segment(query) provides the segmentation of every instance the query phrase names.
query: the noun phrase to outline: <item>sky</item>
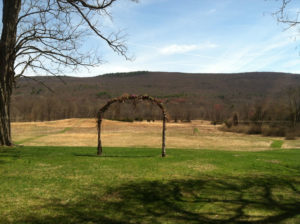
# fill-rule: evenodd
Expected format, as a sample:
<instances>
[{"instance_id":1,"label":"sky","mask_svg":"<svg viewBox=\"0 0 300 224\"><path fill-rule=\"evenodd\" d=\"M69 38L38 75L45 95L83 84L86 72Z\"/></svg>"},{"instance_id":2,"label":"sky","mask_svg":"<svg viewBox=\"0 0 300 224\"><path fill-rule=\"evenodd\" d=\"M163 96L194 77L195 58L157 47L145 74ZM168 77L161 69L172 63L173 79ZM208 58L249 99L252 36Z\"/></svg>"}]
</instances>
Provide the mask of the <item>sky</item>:
<instances>
[{"instance_id":1,"label":"sky","mask_svg":"<svg viewBox=\"0 0 300 224\"><path fill-rule=\"evenodd\" d=\"M124 29L127 34L127 43L129 50L129 56L133 56L134 60L128 61L108 49L104 50L103 55L105 63L89 71L90 76L113 72L126 72L139 70L199 73L228 73L262 71L287 72L300 73L300 43L298 39L300 32L298 28L288 29L283 24L279 24L273 14L280 8L280 1L272 0L147 0L140 0L138 4L123 0L112 8L113 21L107 21L107 25L115 29ZM291 6L287 9L291 12L296 12L300 4Z\"/></svg>"},{"instance_id":2,"label":"sky","mask_svg":"<svg viewBox=\"0 0 300 224\"><path fill-rule=\"evenodd\" d=\"M288 29L282 24L277 23L276 19L272 14L279 9L281 0L158 0L139 0L139 4L126 0L120 0L111 8L112 20L107 18L102 21L103 26L111 30L121 30L127 34L126 41L129 50L128 54L133 60L128 60L112 51L102 42L96 39L86 44L97 48L102 56L104 63L88 70L84 69L67 74L74 76L94 76L107 73L137 71L137 70L200 73L228 73L262 71L287 72L300 73L300 43L298 39L300 32L300 26L293 29ZM297 12L300 7L300 3L295 0L288 9L290 13Z\"/></svg>"}]
</instances>

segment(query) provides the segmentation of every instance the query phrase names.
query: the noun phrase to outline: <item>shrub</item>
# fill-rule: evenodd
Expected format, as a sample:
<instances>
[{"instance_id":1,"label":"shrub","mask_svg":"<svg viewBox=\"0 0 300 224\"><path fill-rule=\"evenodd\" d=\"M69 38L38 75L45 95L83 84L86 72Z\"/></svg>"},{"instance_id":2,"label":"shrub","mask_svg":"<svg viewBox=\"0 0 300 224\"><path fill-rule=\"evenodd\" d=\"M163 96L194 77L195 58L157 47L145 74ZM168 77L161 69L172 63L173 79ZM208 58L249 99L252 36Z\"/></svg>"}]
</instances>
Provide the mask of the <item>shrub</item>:
<instances>
[{"instance_id":1,"label":"shrub","mask_svg":"<svg viewBox=\"0 0 300 224\"><path fill-rule=\"evenodd\" d=\"M295 133L293 132L287 132L285 136L285 140L295 140L296 138Z\"/></svg>"},{"instance_id":2,"label":"shrub","mask_svg":"<svg viewBox=\"0 0 300 224\"><path fill-rule=\"evenodd\" d=\"M104 91L102 92L100 92L96 93L96 97L99 98L105 97L106 98L110 98L111 97L110 94Z\"/></svg>"},{"instance_id":3,"label":"shrub","mask_svg":"<svg viewBox=\"0 0 300 224\"><path fill-rule=\"evenodd\" d=\"M143 121L143 118L141 117L137 117L133 120L136 121Z\"/></svg>"},{"instance_id":4,"label":"shrub","mask_svg":"<svg viewBox=\"0 0 300 224\"><path fill-rule=\"evenodd\" d=\"M232 120L230 119L228 119L224 121L224 125L225 124L227 128L231 128L232 126Z\"/></svg>"},{"instance_id":5,"label":"shrub","mask_svg":"<svg viewBox=\"0 0 300 224\"><path fill-rule=\"evenodd\" d=\"M126 117L128 118L116 119L117 121L126 122L133 122L134 120L130 118Z\"/></svg>"},{"instance_id":6,"label":"shrub","mask_svg":"<svg viewBox=\"0 0 300 224\"><path fill-rule=\"evenodd\" d=\"M223 125L219 128L219 130L224 131L230 132L241 133L247 134L249 129L249 126L248 125L244 125L232 126L229 128L225 125L227 124Z\"/></svg>"},{"instance_id":7,"label":"shrub","mask_svg":"<svg viewBox=\"0 0 300 224\"><path fill-rule=\"evenodd\" d=\"M296 130L293 128L291 128L287 130L285 135L285 139L288 140L295 140L296 138L296 134L297 136Z\"/></svg>"},{"instance_id":8,"label":"shrub","mask_svg":"<svg viewBox=\"0 0 300 224\"><path fill-rule=\"evenodd\" d=\"M250 124L246 133L249 134L261 134L262 132L262 126L257 124Z\"/></svg>"},{"instance_id":9,"label":"shrub","mask_svg":"<svg viewBox=\"0 0 300 224\"><path fill-rule=\"evenodd\" d=\"M284 137L286 134L286 127L282 126L263 125L262 128L262 135L267 136L271 136Z\"/></svg>"}]
</instances>

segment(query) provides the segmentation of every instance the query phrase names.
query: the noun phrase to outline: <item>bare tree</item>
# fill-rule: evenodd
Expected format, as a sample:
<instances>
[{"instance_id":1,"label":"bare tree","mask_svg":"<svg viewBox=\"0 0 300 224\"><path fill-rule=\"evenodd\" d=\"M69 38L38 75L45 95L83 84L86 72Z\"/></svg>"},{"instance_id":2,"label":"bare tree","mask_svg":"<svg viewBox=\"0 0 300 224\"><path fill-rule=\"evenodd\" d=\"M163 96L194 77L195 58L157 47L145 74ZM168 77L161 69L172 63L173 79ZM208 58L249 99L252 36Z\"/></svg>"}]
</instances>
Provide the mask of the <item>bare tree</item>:
<instances>
[{"instance_id":1,"label":"bare tree","mask_svg":"<svg viewBox=\"0 0 300 224\"><path fill-rule=\"evenodd\" d=\"M277 12L273 14L277 17L277 21L287 26L287 29L299 26L300 24L300 20L299 16L300 14L300 10L295 10L295 8L292 10L289 8L294 6L295 1L291 0L281 0L281 5ZM300 93L299 88L291 88L287 91L289 108L290 119L293 127L295 127L296 123L300 121L300 97L299 99Z\"/></svg>"},{"instance_id":2,"label":"bare tree","mask_svg":"<svg viewBox=\"0 0 300 224\"><path fill-rule=\"evenodd\" d=\"M281 4L279 8L274 14L276 17L278 22L287 25L287 28L289 28L297 26L300 24L299 15L300 11L298 10L289 10L289 7L292 6L292 5L294 1L292 0L281 0Z\"/></svg>"},{"instance_id":3,"label":"bare tree","mask_svg":"<svg viewBox=\"0 0 300 224\"><path fill-rule=\"evenodd\" d=\"M289 116L291 123L292 127L295 127L296 125L300 120L300 88L289 88L287 91L288 100L288 104Z\"/></svg>"},{"instance_id":4,"label":"bare tree","mask_svg":"<svg viewBox=\"0 0 300 224\"><path fill-rule=\"evenodd\" d=\"M16 0L2 0L2 27L0 45L0 145L12 145L10 122L10 105L14 82L19 77L24 76L26 70L39 74L42 72L53 75L58 75L67 69L76 69L80 66L92 66L101 63L98 52L93 53L82 46L88 35L92 35L96 36L118 54L123 55L127 60L127 49L124 43L124 36L119 32L114 32L108 31L101 25L100 20L106 17L110 18L109 8L121 0Z\"/></svg>"}]
</instances>

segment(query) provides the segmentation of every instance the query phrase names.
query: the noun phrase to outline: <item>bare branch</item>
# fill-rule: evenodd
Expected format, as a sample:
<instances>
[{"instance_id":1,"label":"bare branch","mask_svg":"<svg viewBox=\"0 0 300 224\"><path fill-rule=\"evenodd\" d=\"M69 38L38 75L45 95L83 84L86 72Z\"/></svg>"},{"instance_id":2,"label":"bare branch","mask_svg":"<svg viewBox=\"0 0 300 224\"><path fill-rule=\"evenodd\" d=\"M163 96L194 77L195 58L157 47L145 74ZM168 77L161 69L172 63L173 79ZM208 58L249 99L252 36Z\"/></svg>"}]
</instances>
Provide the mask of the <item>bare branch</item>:
<instances>
[{"instance_id":1,"label":"bare branch","mask_svg":"<svg viewBox=\"0 0 300 224\"><path fill-rule=\"evenodd\" d=\"M21 12L17 22L18 30L14 55L15 60L14 67L18 68L19 74L24 74L25 70L29 69L39 74L39 71L43 71L49 74L58 74L63 72L67 68L75 70L82 66L94 66L102 63L98 52L94 50L86 49L82 47L87 38L92 35L95 35L105 42L112 50L129 60L131 59L127 56L127 48L124 42L125 36L122 36L120 32L109 32L108 35L98 23L102 17L111 17L108 9L119 0L47 0L43 1L37 0L23 0Z\"/></svg>"},{"instance_id":2,"label":"bare branch","mask_svg":"<svg viewBox=\"0 0 300 224\"><path fill-rule=\"evenodd\" d=\"M90 28L90 29L94 31L94 33L102 39L105 40L108 45L116 52L122 55L128 59L126 55L127 49L127 47L121 42L119 37L116 33L116 35L110 35L109 37L105 37L97 28L95 25L93 25L89 19L79 7L74 3L73 3L74 1L69 0L68 0L72 6L76 9L88 25ZM110 1L110 3L111 5L113 1L114 3L114 0ZM75 2L79 2L78 1L75 1ZM82 2L83 1L79 1L80 2Z\"/></svg>"},{"instance_id":3,"label":"bare branch","mask_svg":"<svg viewBox=\"0 0 300 224\"><path fill-rule=\"evenodd\" d=\"M282 2L280 8L273 14L277 19L278 23L281 23L287 25L287 29L294 27L300 24L299 17L300 12L298 11L296 11L292 13L289 9L289 5L291 4L292 0L281 0Z\"/></svg>"},{"instance_id":4,"label":"bare branch","mask_svg":"<svg viewBox=\"0 0 300 224\"><path fill-rule=\"evenodd\" d=\"M54 90L53 90L47 85L43 82L39 80L37 80L37 79L33 77L27 76L22 75L21 77L25 77L24 78L32 80L40 84L46 88L51 92L54 93Z\"/></svg>"}]
</instances>

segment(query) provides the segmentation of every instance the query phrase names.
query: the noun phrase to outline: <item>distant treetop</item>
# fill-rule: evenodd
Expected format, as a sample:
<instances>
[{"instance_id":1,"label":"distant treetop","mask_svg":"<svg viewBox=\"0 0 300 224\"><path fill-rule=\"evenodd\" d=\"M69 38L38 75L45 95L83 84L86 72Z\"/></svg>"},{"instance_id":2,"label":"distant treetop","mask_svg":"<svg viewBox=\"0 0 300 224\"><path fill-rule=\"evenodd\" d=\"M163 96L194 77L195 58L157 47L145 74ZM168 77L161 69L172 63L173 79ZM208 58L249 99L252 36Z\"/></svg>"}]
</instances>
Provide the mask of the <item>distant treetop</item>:
<instances>
[{"instance_id":1,"label":"distant treetop","mask_svg":"<svg viewBox=\"0 0 300 224\"><path fill-rule=\"evenodd\" d=\"M112 73L108 73L101 76L108 77L132 77L142 75L144 75L150 72L148 71L136 71L132 72L122 72Z\"/></svg>"}]
</instances>

